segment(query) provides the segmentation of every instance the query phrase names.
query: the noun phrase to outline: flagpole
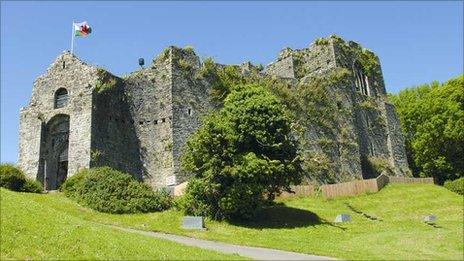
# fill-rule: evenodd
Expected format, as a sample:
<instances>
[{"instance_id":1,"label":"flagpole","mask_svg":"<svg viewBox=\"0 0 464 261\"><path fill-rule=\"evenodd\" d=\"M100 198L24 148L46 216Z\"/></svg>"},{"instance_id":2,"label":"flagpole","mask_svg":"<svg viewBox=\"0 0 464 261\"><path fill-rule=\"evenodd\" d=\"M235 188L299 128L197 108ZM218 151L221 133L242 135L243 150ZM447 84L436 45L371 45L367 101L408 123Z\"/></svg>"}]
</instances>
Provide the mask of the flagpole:
<instances>
[{"instance_id":1,"label":"flagpole","mask_svg":"<svg viewBox=\"0 0 464 261\"><path fill-rule=\"evenodd\" d=\"M73 54L74 40L74 21L72 21L72 33L71 48L71 54Z\"/></svg>"}]
</instances>

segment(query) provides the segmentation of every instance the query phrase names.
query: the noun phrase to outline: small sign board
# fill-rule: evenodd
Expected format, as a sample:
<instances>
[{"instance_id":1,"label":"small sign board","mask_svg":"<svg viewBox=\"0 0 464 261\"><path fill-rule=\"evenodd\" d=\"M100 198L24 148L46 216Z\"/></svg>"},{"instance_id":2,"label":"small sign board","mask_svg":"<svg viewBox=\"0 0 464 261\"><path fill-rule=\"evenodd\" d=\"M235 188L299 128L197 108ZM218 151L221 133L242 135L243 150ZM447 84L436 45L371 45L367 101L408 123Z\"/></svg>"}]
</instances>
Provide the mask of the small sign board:
<instances>
[{"instance_id":1,"label":"small sign board","mask_svg":"<svg viewBox=\"0 0 464 261\"><path fill-rule=\"evenodd\" d=\"M172 186L176 184L176 177L174 175L166 177L166 186Z\"/></svg>"},{"instance_id":2,"label":"small sign board","mask_svg":"<svg viewBox=\"0 0 464 261\"><path fill-rule=\"evenodd\" d=\"M351 216L347 214L340 214L336 217L335 221L336 223L347 222L351 221Z\"/></svg>"},{"instance_id":3,"label":"small sign board","mask_svg":"<svg viewBox=\"0 0 464 261\"><path fill-rule=\"evenodd\" d=\"M424 222L429 223L434 223L436 220L436 216L434 215L429 215L424 217Z\"/></svg>"},{"instance_id":4,"label":"small sign board","mask_svg":"<svg viewBox=\"0 0 464 261\"><path fill-rule=\"evenodd\" d=\"M201 216L185 216L183 217L182 228L187 229L204 229L204 218Z\"/></svg>"}]
</instances>

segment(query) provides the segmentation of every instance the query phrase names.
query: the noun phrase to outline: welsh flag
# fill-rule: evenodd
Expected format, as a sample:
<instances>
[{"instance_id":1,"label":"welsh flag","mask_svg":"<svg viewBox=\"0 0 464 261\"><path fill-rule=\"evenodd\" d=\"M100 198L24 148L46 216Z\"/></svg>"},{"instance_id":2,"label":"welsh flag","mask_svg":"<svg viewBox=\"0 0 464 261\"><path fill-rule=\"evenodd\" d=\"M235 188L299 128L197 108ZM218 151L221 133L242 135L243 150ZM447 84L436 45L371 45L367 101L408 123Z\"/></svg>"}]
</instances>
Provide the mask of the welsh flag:
<instances>
[{"instance_id":1,"label":"welsh flag","mask_svg":"<svg viewBox=\"0 0 464 261\"><path fill-rule=\"evenodd\" d=\"M88 25L86 21L79 23L73 23L75 34L75 36L79 36L84 37L91 33L92 31L91 27Z\"/></svg>"}]
</instances>

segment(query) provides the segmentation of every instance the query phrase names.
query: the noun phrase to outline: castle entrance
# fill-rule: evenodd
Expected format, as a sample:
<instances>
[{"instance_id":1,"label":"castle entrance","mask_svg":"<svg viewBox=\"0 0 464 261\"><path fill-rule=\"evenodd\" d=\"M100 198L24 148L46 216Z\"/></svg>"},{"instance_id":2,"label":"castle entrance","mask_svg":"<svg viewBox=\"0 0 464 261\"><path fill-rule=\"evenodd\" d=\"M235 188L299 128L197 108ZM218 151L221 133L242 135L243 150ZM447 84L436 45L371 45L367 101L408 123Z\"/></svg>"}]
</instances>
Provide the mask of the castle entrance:
<instances>
[{"instance_id":1,"label":"castle entrance","mask_svg":"<svg viewBox=\"0 0 464 261\"><path fill-rule=\"evenodd\" d=\"M53 117L46 125L43 131L42 153L41 158L43 162L43 172L41 180L43 180L45 190L53 190L58 189L61 184L66 180L68 172L68 161L69 139L69 116L61 114Z\"/></svg>"},{"instance_id":2,"label":"castle entrance","mask_svg":"<svg viewBox=\"0 0 464 261\"><path fill-rule=\"evenodd\" d=\"M66 180L68 172L68 144L64 144L66 145L63 149L59 156L58 161L57 180L57 187L58 187Z\"/></svg>"}]
</instances>

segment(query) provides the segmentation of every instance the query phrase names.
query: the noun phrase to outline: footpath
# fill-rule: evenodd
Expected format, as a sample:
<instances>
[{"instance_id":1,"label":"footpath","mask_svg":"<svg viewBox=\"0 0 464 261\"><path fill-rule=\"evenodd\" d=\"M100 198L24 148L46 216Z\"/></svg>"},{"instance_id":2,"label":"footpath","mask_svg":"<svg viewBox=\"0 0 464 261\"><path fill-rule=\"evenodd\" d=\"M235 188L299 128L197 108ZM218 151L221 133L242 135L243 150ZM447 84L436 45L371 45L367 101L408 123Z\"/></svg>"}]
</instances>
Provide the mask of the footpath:
<instances>
[{"instance_id":1,"label":"footpath","mask_svg":"<svg viewBox=\"0 0 464 261\"><path fill-rule=\"evenodd\" d=\"M127 232L153 237L164 239L190 246L216 251L227 254L236 254L256 260L335 260L335 259L327 257L298 253L266 248L244 246L212 241L192 238L190 237L175 235L162 233L149 231L145 231L115 226L110 226L110 227Z\"/></svg>"}]
</instances>

